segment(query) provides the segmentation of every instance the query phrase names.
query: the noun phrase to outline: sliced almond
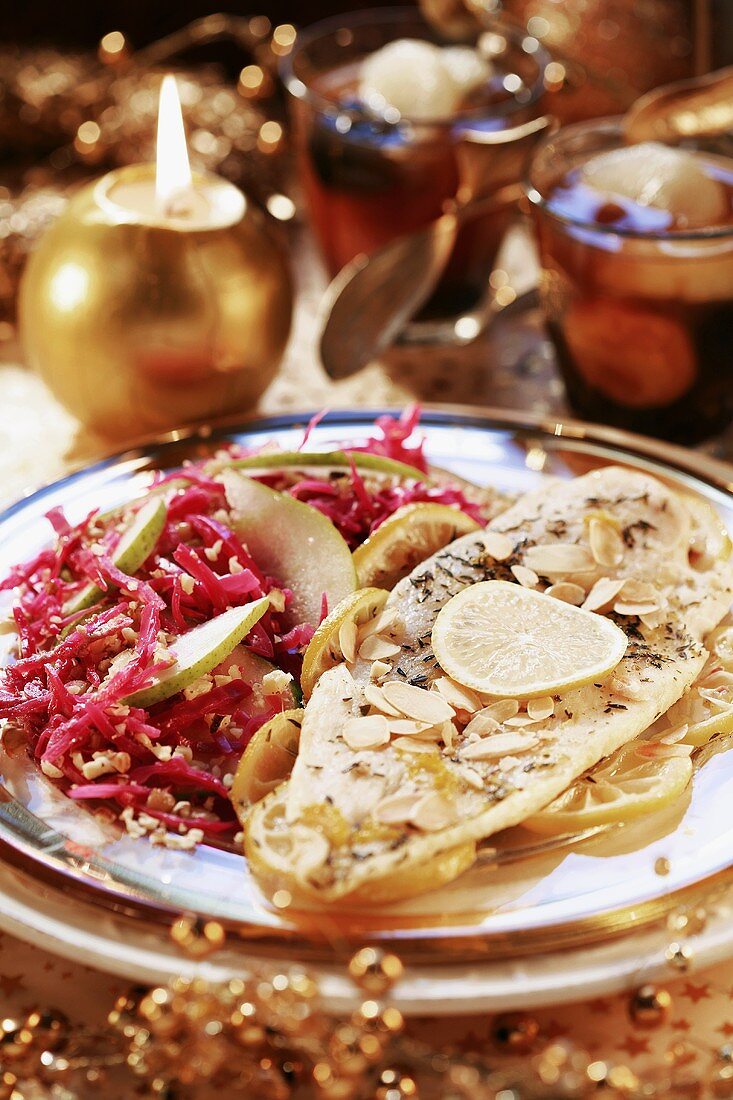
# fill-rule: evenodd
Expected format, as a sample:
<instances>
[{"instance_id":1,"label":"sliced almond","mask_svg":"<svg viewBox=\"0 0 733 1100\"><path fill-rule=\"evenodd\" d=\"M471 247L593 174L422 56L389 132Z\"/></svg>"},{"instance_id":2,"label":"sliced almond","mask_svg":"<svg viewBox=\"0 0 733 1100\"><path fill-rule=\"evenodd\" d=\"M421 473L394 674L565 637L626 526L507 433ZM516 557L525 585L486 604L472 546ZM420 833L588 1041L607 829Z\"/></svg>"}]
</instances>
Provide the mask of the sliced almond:
<instances>
[{"instance_id":1,"label":"sliced almond","mask_svg":"<svg viewBox=\"0 0 733 1100\"><path fill-rule=\"evenodd\" d=\"M356 658L356 650L357 630L356 623L350 619L346 619L341 625L339 629L338 636L339 646L345 660L348 664L353 664Z\"/></svg>"},{"instance_id":2,"label":"sliced almond","mask_svg":"<svg viewBox=\"0 0 733 1100\"><path fill-rule=\"evenodd\" d=\"M387 796L378 803L373 812L373 816L376 821L385 824L405 824L409 822L419 798L415 793L398 792L398 793Z\"/></svg>"},{"instance_id":3,"label":"sliced almond","mask_svg":"<svg viewBox=\"0 0 733 1100\"><path fill-rule=\"evenodd\" d=\"M591 552L596 562L605 568L614 568L622 563L624 555L624 545L622 537L616 527L610 523L595 517L590 520L588 527L588 536Z\"/></svg>"},{"instance_id":4,"label":"sliced almond","mask_svg":"<svg viewBox=\"0 0 733 1100\"><path fill-rule=\"evenodd\" d=\"M439 728L439 732L440 736L443 741L445 746L448 750L452 749L458 734L458 731L453 722L447 721L442 724Z\"/></svg>"},{"instance_id":5,"label":"sliced almond","mask_svg":"<svg viewBox=\"0 0 733 1100\"><path fill-rule=\"evenodd\" d=\"M478 694L449 677L443 676L434 681L432 686L455 709L473 713L482 708L482 703Z\"/></svg>"},{"instance_id":6,"label":"sliced almond","mask_svg":"<svg viewBox=\"0 0 733 1100\"><path fill-rule=\"evenodd\" d=\"M586 598L586 592L580 585L570 582L560 582L550 586L545 590L545 594L575 606L580 606Z\"/></svg>"},{"instance_id":7,"label":"sliced almond","mask_svg":"<svg viewBox=\"0 0 733 1100\"><path fill-rule=\"evenodd\" d=\"M378 660L373 662L370 671L370 679L374 681L381 678L391 671L392 666L384 660Z\"/></svg>"},{"instance_id":8,"label":"sliced almond","mask_svg":"<svg viewBox=\"0 0 733 1100\"><path fill-rule=\"evenodd\" d=\"M592 587L582 605L583 609L602 613L610 609L616 597L624 586L625 580L601 577Z\"/></svg>"},{"instance_id":9,"label":"sliced almond","mask_svg":"<svg viewBox=\"0 0 733 1100\"><path fill-rule=\"evenodd\" d=\"M476 760L485 760L503 757L527 751L535 747L539 742L538 738L524 734L500 733L465 745L460 749L460 754L463 759Z\"/></svg>"},{"instance_id":10,"label":"sliced almond","mask_svg":"<svg viewBox=\"0 0 733 1100\"><path fill-rule=\"evenodd\" d=\"M415 686L397 681L390 681L384 685L383 690L388 702L405 715L433 725L439 724L454 717L454 708L436 692L425 690Z\"/></svg>"},{"instance_id":11,"label":"sliced almond","mask_svg":"<svg viewBox=\"0 0 733 1100\"><path fill-rule=\"evenodd\" d=\"M658 610L652 612L639 615L640 621L645 628L652 630L656 629L661 625L665 618L665 612Z\"/></svg>"},{"instance_id":12,"label":"sliced almond","mask_svg":"<svg viewBox=\"0 0 733 1100\"><path fill-rule=\"evenodd\" d=\"M511 728L522 728L534 725L536 725L539 720L531 717L527 714L520 714L505 721L504 725Z\"/></svg>"},{"instance_id":13,"label":"sliced almond","mask_svg":"<svg viewBox=\"0 0 733 1100\"><path fill-rule=\"evenodd\" d=\"M643 697L645 693L644 685L637 682L631 682L624 677L623 674L615 673L610 682L610 689L613 695L629 701L636 701Z\"/></svg>"},{"instance_id":14,"label":"sliced almond","mask_svg":"<svg viewBox=\"0 0 733 1100\"><path fill-rule=\"evenodd\" d=\"M656 586L649 582L639 580L635 578L626 578L623 583L621 594L624 602L645 603L653 603L660 607L662 602L660 590Z\"/></svg>"},{"instance_id":15,"label":"sliced almond","mask_svg":"<svg viewBox=\"0 0 733 1100\"><path fill-rule=\"evenodd\" d=\"M348 746L355 751L378 748L388 743L390 739L390 729L387 719L381 715L370 715L363 717L356 717L347 721L343 728L342 735Z\"/></svg>"},{"instance_id":16,"label":"sliced almond","mask_svg":"<svg viewBox=\"0 0 733 1100\"><path fill-rule=\"evenodd\" d=\"M387 634L392 627L396 625L399 617L399 613L396 608L395 609L384 610L371 620L362 626L359 631L359 638L361 642L373 634Z\"/></svg>"},{"instance_id":17,"label":"sliced almond","mask_svg":"<svg viewBox=\"0 0 733 1100\"><path fill-rule=\"evenodd\" d=\"M535 571L523 565L512 565L511 571L518 583L524 587L533 588L537 586L539 582L539 577Z\"/></svg>"},{"instance_id":18,"label":"sliced almond","mask_svg":"<svg viewBox=\"0 0 733 1100\"><path fill-rule=\"evenodd\" d=\"M437 832L454 823L458 817L457 809L454 803L445 797L442 793L435 791L423 796L414 808L410 820L411 824L425 832Z\"/></svg>"},{"instance_id":19,"label":"sliced almond","mask_svg":"<svg viewBox=\"0 0 733 1100\"><path fill-rule=\"evenodd\" d=\"M404 752L419 753L430 753L437 754L438 748L436 742L427 741L416 737L398 736L392 742L392 747Z\"/></svg>"},{"instance_id":20,"label":"sliced almond","mask_svg":"<svg viewBox=\"0 0 733 1100\"><path fill-rule=\"evenodd\" d=\"M494 719L497 723L502 723L508 718L514 717L519 712L519 702L515 699L498 699L488 705L479 713Z\"/></svg>"},{"instance_id":21,"label":"sliced almond","mask_svg":"<svg viewBox=\"0 0 733 1100\"><path fill-rule=\"evenodd\" d=\"M501 725L493 718L487 715L483 712L474 716L464 729L464 736L471 739L475 739L487 736L495 733L501 731Z\"/></svg>"},{"instance_id":22,"label":"sliced almond","mask_svg":"<svg viewBox=\"0 0 733 1100\"><path fill-rule=\"evenodd\" d=\"M477 790L483 790L484 786L484 781L480 773L467 766L455 765L453 771L469 786Z\"/></svg>"},{"instance_id":23,"label":"sliced almond","mask_svg":"<svg viewBox=\"0 0 733 1100\"><path fill-rule=\"evenodd\" d=\"M659 739L661 744L670 745L675 744L683 739L689 728L689 724L684 724L673 729Z\"/></svg>"},{"instance_id":24,"label":"sliced almond","mask_svg":"<svg viewBox=\"0 0 733 1100\"><path fill-rule=\"evenodd\" d=\"M435 728L431 724L401 717L397 717L389 719L389 724L390 732L397 736L411 736L418 735Z\"/></svg>"},{"instance_id":25,"label":"sliced almond","mask_svg":"<svg viewBox=\"0 0 733 1100\"><path fill-rule=\"evenodd\" d=\"M644 603L626 602L622 600L616 600L613 606L614 613L623 616L634 616L638 617L649 616L659 610L658 605L654 604Z\"/></svg>"},{"instance_id":26,"label":"sliced almond","mask_svg":"<svg viewBox=\"0 0 733 1100\"><path fill-rule=\"evenodd\" d=\"M551 696L530 699L527 704L527 713L530 718L541 721L548 719L554 715L555 709L555 701Z\"/></svg>"},{"instance_id":27,"label":"sliced almond","mask_svg":"<svg viewBox=\"0 0 733 1100\"><path fill-rule=\"evenodd\" d=\"M503 561L510 557L514 548L513 544L507 536L498 532L486 531L483 536L484 545L489 555L496 561Z\"/></svg>"},{"instance_id":28,"label":"sliced almond","mask_svg":"<svg viewBox=\"0 0 733 1100\"><path fill-rule=\"evenodd\" d=\"M365 660L374 661L381 661L395 656L400 653L400 646L380 635L369 635L361 644L358 651L360 657Z\"/></svg>"},{"instance_id":29,"label":"sliced almond","mask_svg":"<svg viewBox=\"0 0 733 1100\"><path fill-rule=\"evenodd\" d=\"M692 753L693 749L693 745L677 744L663 744L659 741L653 741L641 745L636 749L637 755L647 758L656 759L665 759L677 757L689 757Z\"/></svg>"},{"instance_id":30,"label":"sliced almond","mask_svg":"<svg viewBox=\"0 0 733 1100\"><path fill-rule=\"evenodd\" d=\"M392 717L399 718L402 714L387 701L387 700L381 687L371 683L363 690L364 700L384 714Z\"/></svg>"},{"instance_id":31,"label":"sliced almond","mask_svg":"<svg viewBox=\"0 0 733 1100\"><path fill-rule=\"evenodd\" d=\"M324 865L330 853L330 844L324 835L318 831L296 823L291 832L292 843L297 855L294 859L299 877L306 878Z\"/></svg>"},{"instance_id":32,"label":"sliced almond","mask_svg":"<svg viewBox=\"0 0 733 1100\"><path fill-rule=\"evenodd\" d=\"M554 544L539 544L533 547L529 547L524 553L524 565L543 576L570 574L590 572L595 568L595 563L589 548L571 543L556 543Z\"/></svg>"}]
</instances>

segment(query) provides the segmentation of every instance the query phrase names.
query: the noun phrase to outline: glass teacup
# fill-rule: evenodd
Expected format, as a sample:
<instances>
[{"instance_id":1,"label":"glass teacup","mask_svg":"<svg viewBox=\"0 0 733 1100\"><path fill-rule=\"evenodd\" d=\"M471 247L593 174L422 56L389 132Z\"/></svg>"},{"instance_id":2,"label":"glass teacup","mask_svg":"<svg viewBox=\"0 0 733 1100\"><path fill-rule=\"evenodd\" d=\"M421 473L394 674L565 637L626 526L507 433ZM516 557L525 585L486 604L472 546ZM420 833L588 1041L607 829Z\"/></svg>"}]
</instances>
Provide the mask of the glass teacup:
<instances>
[{"instance_id":1,"label":"glass teacup","mask_svg":"<svg viewBox=\"0 0 733 1100\"><path fill-rule=\"evenodd\" d=\"M493 20L465 44L475 49L489 66L489 77L446 117L405 118L387 102L381 111L359 98L359 79L364 61L388 44L404 39L452 46L412 8L359 12L319 23L299 35L295 48L283 64L283 77L292 97L298 171L313 229L332 276L357 255L371 253L397 237L418 231L453 207L499 192L501 197L462 229L432 308L433 315L448 315L472 308L485 296L494 259L519 197L522 171L512 139L514 129L539 115L548 57L536 39L509 24Z\"/></svg>"},{"instance_id":2,"label":"glass teacup","mask_svg":"<svg viewBox=\"0 0 733 1100\"><path fill-rule=\"evenodd\" d=\"M725 428L733 414L733 142L729 137L673 147L652 143L626 147L621 120L614 118L567 126L539 147L529 172L528 195L540 250L542 302L571 405L586 418L685 443L699 442Z\"/></svg>"}]
</instances>

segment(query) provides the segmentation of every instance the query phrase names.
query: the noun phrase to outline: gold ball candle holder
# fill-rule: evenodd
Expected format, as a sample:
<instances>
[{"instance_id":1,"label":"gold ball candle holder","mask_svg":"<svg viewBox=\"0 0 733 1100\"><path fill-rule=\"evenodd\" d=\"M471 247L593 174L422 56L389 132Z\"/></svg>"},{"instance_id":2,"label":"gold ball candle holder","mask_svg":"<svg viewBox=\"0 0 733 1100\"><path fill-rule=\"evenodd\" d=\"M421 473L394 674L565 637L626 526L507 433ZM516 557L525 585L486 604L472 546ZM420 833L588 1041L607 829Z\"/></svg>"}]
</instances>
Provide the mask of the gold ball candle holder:
<instances>
[{"instance_id":1,"label":"gold ball candle holder","mask_svg":"<svg viewBox=\"0 0 733 1100\"><path fill-rule=\"evenodd\" d=\"M24 273L19 300L20 335L27 359L60 401L87 426L109 437L128 438L251 408L275 375L288 337L292 311L292 288L285 248L263 214L232 183L211 174L190 174L182 118L173 77L162 82L157 165L135 165L118 169L80 190L41 240Z\"/></svg>"}]
</instances>

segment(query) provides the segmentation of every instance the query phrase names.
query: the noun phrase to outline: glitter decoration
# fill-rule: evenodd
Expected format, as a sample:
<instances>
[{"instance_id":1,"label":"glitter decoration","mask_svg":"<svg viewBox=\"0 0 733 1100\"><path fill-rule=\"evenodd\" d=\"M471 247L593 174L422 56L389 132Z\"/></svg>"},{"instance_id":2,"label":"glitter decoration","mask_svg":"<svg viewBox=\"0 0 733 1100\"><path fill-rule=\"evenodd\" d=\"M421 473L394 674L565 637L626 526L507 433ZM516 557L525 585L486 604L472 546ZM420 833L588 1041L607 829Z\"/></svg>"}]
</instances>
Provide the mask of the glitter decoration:
<instances>
[{"instance_id":1,"label":"glitter decoration","mask_svg":"<svg viewBox=\"0 0 733 1100\"><path fill-rule=\"evenodd\" d=\"M672 998L669 992L663 988L658 988L652 985L645 985L634 991L630 999L629 1006L629 1016L633 1023L642 1028L655 1028L661 1025L667 1017L672 1005Z\"/></svg>"}]
</instances>

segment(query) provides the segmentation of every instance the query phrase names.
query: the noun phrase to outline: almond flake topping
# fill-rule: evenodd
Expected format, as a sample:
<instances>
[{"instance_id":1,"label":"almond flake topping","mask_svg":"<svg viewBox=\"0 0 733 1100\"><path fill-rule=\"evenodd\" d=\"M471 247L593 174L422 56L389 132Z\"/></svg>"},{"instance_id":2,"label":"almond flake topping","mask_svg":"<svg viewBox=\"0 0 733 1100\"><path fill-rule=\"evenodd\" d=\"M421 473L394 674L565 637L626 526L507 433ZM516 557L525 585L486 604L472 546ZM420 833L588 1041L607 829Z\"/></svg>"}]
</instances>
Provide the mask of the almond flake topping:
<instances>
[{"instance_id":1,"label":"almond flake topping","mask_svg":"<svg viewBox=\"0 0 733 1100\"><path fill-rule=\"evenodd\" d=\"M409 822L419 796L414 793L408 793L400 792L384 797L376 806L373 812L374 819L383 824L405 824Z\"/></svg>"},{"instance_id":2,"label":"almond flake topping","mask_svg":"<svg viewBox=\"0 0 733 1100\"><path fill-rule=\"evenodd\" d=\"M436 791L423 796L414 808L410 821L414 826L426 832L439 831L455 822L458 817L457 809L454 803L450 801L442 794Z\"/></svg>"},{"instance_id":3,"label":"almond flake topping","mask_svg":"<svg viewBox=\"0 0 733 1100\"><path fill-rule=\"evenodd\" d=\"M625 580L601 577L592 587L582 605L583 609L590 611L603 612L610 610L614 600L624 586Z\"/></svg>"},{"instance_id":4,"label":"almond flake topping","mask_svg":"<svg viewBox=\"0 0 733 1100\"><path fill-rule=\"evenodd\" d=\"M556 544L539 544L526 550L524 554L524 565L541 575L564 574L570 574L594 571L595 563L590 551L586 547L574 544L554 543Z\"/></svg>"},{"instance_id":5,"label":"almond flake topping","mask_svg":"<svg viewBox=\"0 0 733 1100\"><path fill-rule=\"evenodd\" d=\"M512 565L511 571L518 583L523 587L532 588L536 587L539 582L539 575L532 569L522 565Z\"/></svg>"},{"instance_id":6,"label":"almond flake topping","mask_svg":"<svg viewBox=\"0 0 733 1100\"><path fill-rule=\"evenodd\" d=\"M389 719L389 728L392 734L403 736L409 736L422 734L429 730L435 729L434 725L412 719L399 718ZM436 730L435 735L436 740L438 735Z\"/></svg>"},{"instance_id":7,"label":"almond flake topping","mask_svg":"<svg viewBox=\"0 0 733 1100\"><path fill-rule=\"evenodd\" d=\"M480 712L474 716L464 729L464 737L473 740L493 734L500 731L501 726L495 719L484 712Z\"/></svg>"},{"instance_id":8,"label":"almond flake topping","mask_svg":"<svg viewBox=\"0 0 733 1100\"><path fill-rule=\"evenodd\" d=\"M540 721L548 719L554 715L555 709L555 703L553 697L547 696L538 698L530 699L527 704L527 713L530 718Z\"/></svg>"},{"instance_id":9,"label":"almond flake topping","mask_svg":"<svg viewBox=\"0 0 733 1100\"><path fill-rule=\"evenodd\" d=\"M614 568L621 564L624 556L624 545L622 537L614 525L601 519L594 517L589 521L589 542L592 555L597 563L606 568Z\"/></svg>"},{"instance_id":10,"label":"almond flake topping","mask_svg":"<svg viewBox=\"0 0 733 1100\"><path fill-rule=\"evenodd\" d=\"M388 743L390 739L390 729L386 718L381 715L372 715L364 717L355 717L345 723L342 733L343 738L351 749L355 751L378 748Z\"/></svg>"},{"instance_id":11,"label":"almond flake topping","mask_svg":"<svg viewBox=\"0 0 733 1100\"><path fill-rule=\"evenodd\" d=\"M392 742L392 746L396 749L402 751L418 753L431 753L436 754L438 748L435 742L423 740L419 738L406 736L398 736Z\"/></svg>"},{"instance_id":12,"label":"almond flake topping","mask_svg":"<svg viewBox=\"0 0 733 1100\"><path fill-rule=\"evenodd\" d=\"M570 582L560 582L550 586L545 590L545 594L575 606L580 606L586 598L586 592L581 586Z\"/></svg>"},{"instance_id":13,"label":"almond flake topping","mask_svg":"<svg viewBox=\"0 0 733 1100\"><path fill-rule=\"evenodd\" d=\"M388 632L396 624L399 617L399 612L395 609L384 610L360 628L359 634L360 642L373 634L383 634Z\"/></svg>"},{"instance_id":14,"label":"almond flake topping","mask_svg":"<svg viewBox=\"0 0 733 1100\"><path fill-rule=\"evenodd\" d=\"M502 757L527 751L539 744L539 738L525 734L499 733L465 745L461 749L461 755L464 759L477 760L485 760Z\"/></svg>"},{"instance_id":15,"label":"almond flake topping","mask_svg":"<svg viewBox=\"0 0 733 1100\"><path fill-rule=\"evenodd\" d=\"M356 658L356 651L357 629L355 622L350 619L346 619L339 628L338 637L339 646L345 660L349 664L353 664Z\"/></svg>"},{"instance_id":16,"label":"almond flake topping","mask_svg":"<svg viewBox=\"0 0 733 1100\"><path fill-rule=\"evenodd\" d=\"M483 536L484 545L489 555L496 561L504 561L513 553L513 545L510 539L505 535L498 532L486 531Z\"/></svg>"},{"instance_id":17,"label":"almond flake topping","mask_svg":"<svg viewBox=\"0 0 733 1100\"><path fill-rule=\"evenodd\" d=\"M401 717L401 712L396 708L389 704L382 689L377 685L370 683L363 691L365 701L386 715L397 718Z\"/></svg>"},{"instance_id":18,"label":"almond flake topping","mask_svg":"<svg viewBox=\"0 0 733 1100\"><path fill-rule=\"evenodd\" d=\"M478 694L449 677L443 676L434 681L433 688L453 707L457 710L461 710L473 713L479 710L482 705L481 700Z\"/></svg>"},{"instance_id":19,"label":"almond flake topping","mask_svg":"<svg viewBox=\"0 0 733 1100\"><path fill-rule=\"evenodd\" d=\"M400 651L400 647L394 643L379 635L370 635L361 644L358 652L360 657L366 660L374 661L381 660L396 656Z\"/></svg>"},{"instance_id":20,"label":"almond flake topping","mask_svg":"<svg viewBox=\"0 0 733 1100\"><path fill-rule=\"evenodd\" d=\"M499 723L506 721L506 719L516 716L519 710L519 702L515 699L499 699L486 706L483 711L479 713L494 720Z\"/></svg>"},{"instance_id":21,"label":"almond flake topping","mask_svg":"<svg viewBox=\"0 0 733 1100\"><path fill-rule=\"evenodd\" d=\"M295 825L291 833L294 848L297 852L297 869L300 877L306 877L321 868L328 858L330 851L330 845L326 838L318 831L302 825Z\"/></svg>"},{"instance_id":22,"label":"almond flake topping","mask_svg":"<svg viewBox=\"0 0 733 1100\"><path fill-rule=\"evenodd\" d=\"M504 725L511 728L522 728L536 725L539 720L532 718L525 714L521 714L513 718L507 720Z\"/></svg>"},{"instance_id":23,"label":"almond flake topping","mask_svg":"<svg viewBox=\"0 0 733 1100\"><path fill-rule=\"evenodd\" d=\"M381 678L391 671L391 665L384 661L378 660L373 662L370 671L370 680L376 680Z\"/></svg>"},{"instance_id":24,"label":"almond flake topping","mask_svg":"<svg viewBox=\"0 0 733 1100\"><path fill-rule=\"evenodd\" d=\"M453 771L471 787L477 790L483 790L484 786L484 782L480 773L467 766L455 765Z\"/></svg>"},{"instance_id":25,"label":"almond flake topping","mask_svg":"<svg viewBox=\"0 0 733 1100\"><path fill-rule=\"evenodd\" d=\"M613 604L613 609L616 614L624 616L629 616L646 617L651 615L655 612L659 611L659 606L655 603L647 603L627 602L623 600L618 600Z\"/></svg>"},{"instance_id":26,"label":"almond flake topping","mask_svg":"<svg viewBox=\"0 0 733 1100\"><path fill-rule=\"evenodd\" d=\"M405 715L433 725L454 718L454 709L437 692L427 691L412 685L395 681L390 681L384 685L383 690L388 702L398 709Z\"/></svg>"}]
</instances>

